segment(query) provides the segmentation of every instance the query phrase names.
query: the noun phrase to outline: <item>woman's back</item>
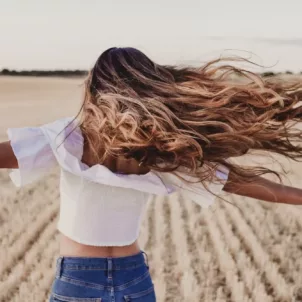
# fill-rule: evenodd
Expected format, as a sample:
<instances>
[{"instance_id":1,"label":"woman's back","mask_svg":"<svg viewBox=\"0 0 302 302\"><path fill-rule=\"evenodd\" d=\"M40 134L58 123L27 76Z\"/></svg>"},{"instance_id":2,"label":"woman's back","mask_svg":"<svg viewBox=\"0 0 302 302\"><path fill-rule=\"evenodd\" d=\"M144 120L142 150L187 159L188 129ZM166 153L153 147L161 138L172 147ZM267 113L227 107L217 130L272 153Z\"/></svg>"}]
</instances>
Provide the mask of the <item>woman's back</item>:
<instances>
[{"instance_id":1,"label":"woman's back","mask_svg":"<svg viewBox=\"0 0 302 302\"><path fill-rule=\"evenodd\" d=\"M67 236L61 234L60 243L60 254L63 255L77 256L96 257L121 257L137 253L140 249L136 240L132 243L122 246L94 246L81 244L71 239ZM118 158L108 155L103 164L106 167L111 171L115 173L128 174L147 174L150 170L146 167L140 166L138 162L133 159ZM91 151L88 144L84 144L82 160L83 163L90 167L94 165L91 154ZM128 202L125 198L125 194L123 190L121 193L117 192L115 187L116 200L120 200L124 203L124 207L128 209ZM107 229L103 230L110 236L112 229L111 225L107 225ZM107 212L109 211L103 211L105 214L105 218L109 220L109 222L113 223L112 217L108 217ZM144 197L139 203L140 207L144 207L145 199ZM112 188L109 187L110 193L112 193ZM98 232L103 231L99 228L97 228ZM105 200L106 203L109 203L109 200ZM87 219L87 217L82 217L82 219Z\"/></svg>"},{"instance_id":2,"label":"woman's back","mask_svg":"<svg viewBox=\"0 0 302 302\"><path fill-rule=\"evenodd\" d=\"M124 246L100 246L84 245L72 240L67 236L61 234L60 243L60 251L61 255L81 256L92 257L121 257L134 254L140 250L137 242L135 241ZM105 166L111 171L115 173L128 174L145 174L149 172L148 167L139 166L139 163L133 159L115 158L109 155L106 158L103 164ZM82 162L89 166L93 166L93 162L90 150L88 144L84 144ZM123 201L125 209L129 209L127 200L125 200L125 196L123 190L121 193L117 192L115 187L114 193L117 200ZM110 236L111 232L113 231L111 226L107 225L107 229L103 230ZM104 211L106 219L109 219L109 222L114 223L113 217L108 217L107 212L109 211ZM145 199L144 197L139 203L139 207L144 207ZM103 231L99 228L97 228L98 232ZM105 200L106 203L109 203L109 200ZM87 219L87 217L82 217L82 219ZM112 194L112 188L109 188Z\"/></svg>"}]
</instances>

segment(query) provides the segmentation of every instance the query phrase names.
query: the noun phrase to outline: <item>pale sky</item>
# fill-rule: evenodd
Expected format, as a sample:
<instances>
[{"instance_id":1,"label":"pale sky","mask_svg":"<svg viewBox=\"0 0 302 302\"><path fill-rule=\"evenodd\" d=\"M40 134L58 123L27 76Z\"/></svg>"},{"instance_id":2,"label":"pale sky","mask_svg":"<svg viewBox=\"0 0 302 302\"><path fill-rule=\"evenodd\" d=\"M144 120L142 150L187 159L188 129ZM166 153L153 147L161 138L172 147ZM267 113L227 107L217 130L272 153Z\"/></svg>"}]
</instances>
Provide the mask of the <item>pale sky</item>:
<instances>
[{"instance_id":1,"label":"pale sky","mask_svg":"<svg viewBox=\"0 0 302 302\"><path fill-rule=\"evenodd\" d=\"M171 64L198 64L221 55L241 55L247 58L254 54L251 58L257 63L267 66L267 70L285 71L283 70L302 71L302 0L296 0L215 0L202 1L192 0L84 0L80 1L76 0L0 0L0 68L31 69L89 69L101 52L112 46L128 46L137 47L158 63Z\"/></svg>"}]
</instances>

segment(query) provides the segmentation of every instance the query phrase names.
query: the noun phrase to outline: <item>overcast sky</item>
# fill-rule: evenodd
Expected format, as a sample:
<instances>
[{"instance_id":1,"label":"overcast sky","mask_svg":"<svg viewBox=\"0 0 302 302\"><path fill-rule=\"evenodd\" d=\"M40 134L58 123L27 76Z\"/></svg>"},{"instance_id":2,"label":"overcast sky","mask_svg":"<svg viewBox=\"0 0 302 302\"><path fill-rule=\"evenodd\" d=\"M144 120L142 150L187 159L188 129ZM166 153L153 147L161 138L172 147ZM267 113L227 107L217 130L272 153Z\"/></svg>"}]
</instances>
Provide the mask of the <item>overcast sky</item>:
<instances>
[{"instance_id":1,"label":"overcast sky","mask_svg":"<svg viewBox=\"0 0 302 302\"><path fill-rule=\"evenodd\" d=\"M250 57L249 52L254 52L252 59L257 63L267 66L269 70L285 70L302 71L302 0L296 0L211 0L206 1L188 0L94 0L38 0L0 0L0 68L31 69L72 69L76 68L85 69L90 68L100 53L110 46L131 46L139 48L159 63L172 64L196 64L221 55L239 55Z\"/></svg>"}]
</instances>

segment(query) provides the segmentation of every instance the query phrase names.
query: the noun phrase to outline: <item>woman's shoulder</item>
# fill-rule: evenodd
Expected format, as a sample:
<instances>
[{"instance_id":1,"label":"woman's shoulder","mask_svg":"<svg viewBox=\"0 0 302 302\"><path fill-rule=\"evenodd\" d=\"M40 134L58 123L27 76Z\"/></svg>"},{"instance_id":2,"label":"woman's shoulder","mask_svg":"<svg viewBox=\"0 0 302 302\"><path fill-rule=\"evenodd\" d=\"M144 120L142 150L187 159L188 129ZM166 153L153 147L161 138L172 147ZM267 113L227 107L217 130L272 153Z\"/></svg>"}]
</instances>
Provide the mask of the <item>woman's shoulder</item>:
<instances>
[{"instance_id":1,"label":"woman's shoulder","mask_svg":"<svg viewBox=\"0 0 302 302\"><path fill-rule=\"evenodd\" d=\"M74 117L64 117L66 118L61 118L49 123L45 124L40 127L48 141L54 152L57 156L63 152L65 155L67 151L67 153L72 155L79 159L81 159L83 155L83 151L84 139L80 128L77 119Z\"/></svg>"},{"instance_id":2,"label":"woman's shoulder","mask_svg":"<svg viewBox=\"0 0 302 302\"><path fill-rule=\"evenodd\" d=\"M70 131L77 128L77 123L75 117L63 117L65 118L60 118L45 124L41 125L40 126L41 129L44 130L53 132L53 134L60 134L61 132L65 133L69 130Z\"/></svg>"},{"instance_id":3,"label":"woman's shoulder","mask_svg":"<svg viewBox=\"0 0 302 302\"><path fill-rule=\"evenodd\" d=\"M39 127L47 138L48 138L50 143L56 145L60 145L63 143L72 141L76 140L82 142L83 140L81 131L77 121L75 117L67 117L63 118L57 119L51 122L44 124Z\"/></svg>"}]
</instances>

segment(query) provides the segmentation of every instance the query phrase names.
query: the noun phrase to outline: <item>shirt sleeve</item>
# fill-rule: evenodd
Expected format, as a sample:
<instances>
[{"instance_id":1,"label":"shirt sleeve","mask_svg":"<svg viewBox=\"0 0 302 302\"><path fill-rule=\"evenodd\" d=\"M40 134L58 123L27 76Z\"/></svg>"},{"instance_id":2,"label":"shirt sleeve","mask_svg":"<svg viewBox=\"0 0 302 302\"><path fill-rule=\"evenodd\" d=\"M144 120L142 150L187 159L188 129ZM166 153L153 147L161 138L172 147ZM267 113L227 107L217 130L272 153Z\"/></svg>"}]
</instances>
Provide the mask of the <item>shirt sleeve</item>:
<instances>
[{"instance_id":1,"label":"shirt sleeve","mask_svg":"<svg viewBox=\"0 0 302 302\"><path fill-rule=\"evenodd\" d=\"M216 170L216 174L217 180L214 182L206 182L205 185L200 182L191 184L192 183L184 183L181 189L181 193L184 198L193 201L203 208L207 208L212 205L215 201L215 199L221 195L224 187L228 179L228 170L224 168L220 170Z\"/></svg>"},{"instance_id":2,"label":"shirt sleeve","mask_svg":"<svg viewBox=\"0 0 302 302\"><path fill-rule=\"evenodd\" d=\"M221 166L215 172L217 180L214 182L206 182L205 185L198 180L198 178L186 175L185 173L178 172L177 174L183 178L183 180L177 176L171 173L165 173L165 182L168 184L173 186L175 190L179 192L184 199L190 200L194 202L203 208L207 208L214 203L216 198L222 194L223 188L227 181L229 172L227 168Z\"/></svg>"},{"instance_id":3,"label":"shirt sleeve","mask_svg":"<svg viewBox=\"0 0 302 302\"><path fill-rule=\"evenodd\" d=\"M13 182L18 188L36 181L40 178L48 173L57 163L57 162L47 138L40 127L27 127L25 128L9 128L7 132L12 148L18 162L18 169L11 170L10 177Z\"/></svg>"}]
</instances>

